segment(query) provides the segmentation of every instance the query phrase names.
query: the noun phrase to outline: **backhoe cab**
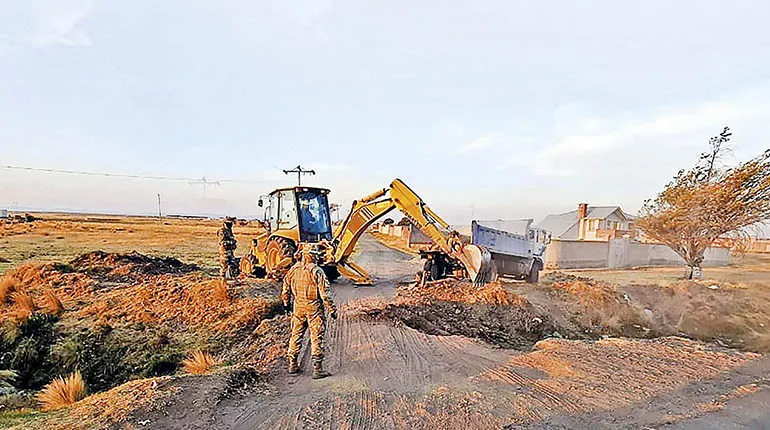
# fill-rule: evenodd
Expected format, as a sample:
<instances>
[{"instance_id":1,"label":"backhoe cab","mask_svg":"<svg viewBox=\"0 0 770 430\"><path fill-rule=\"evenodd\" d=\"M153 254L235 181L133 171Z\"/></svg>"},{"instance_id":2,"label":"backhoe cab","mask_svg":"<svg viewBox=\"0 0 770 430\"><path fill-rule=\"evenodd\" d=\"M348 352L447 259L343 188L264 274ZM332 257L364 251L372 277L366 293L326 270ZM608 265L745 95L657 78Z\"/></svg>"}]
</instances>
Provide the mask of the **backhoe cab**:
<instances>
[{"instance_id":1,"label":"backhoe cab","mask_svg":"<svg viewBox=\"0 0 770 430\"><path fill-rule=\"evenodd\" d=\"M295 260L294 255L297 251L299 244L309 243L318 244L325 252L324 258L319 263L331 281L340 276L332 262L331 251L332 229L328 198L329 189L310 187L293 187L275 190L267 196L267 204L263 199L259 200L258 205L265 208L263 225L267 228L267 232L256 238L256 246L253 246L241 267L242 271L260 276L266 275L275 279L281 279Z\"/></svg>"}]
</instances>

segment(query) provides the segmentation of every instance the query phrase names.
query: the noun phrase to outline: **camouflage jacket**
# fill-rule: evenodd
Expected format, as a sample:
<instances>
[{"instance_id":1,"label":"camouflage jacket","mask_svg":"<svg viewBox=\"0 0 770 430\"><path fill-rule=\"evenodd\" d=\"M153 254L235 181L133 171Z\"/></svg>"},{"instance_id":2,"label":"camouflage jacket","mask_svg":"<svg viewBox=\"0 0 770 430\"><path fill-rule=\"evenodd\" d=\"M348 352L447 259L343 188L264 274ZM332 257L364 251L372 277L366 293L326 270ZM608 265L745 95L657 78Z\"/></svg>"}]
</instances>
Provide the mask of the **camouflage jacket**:
<instances>
[{"instance_id":1,"label":"camouflage jacket","mask_svg":"<svg viewBox=\"0 0 770 430\"><path fill-rule=\"evenodd\" d=\"M219 239L220 246L227 250L235 250L237 247L237 241L231 229L225 228L227 227L223 227L218 230L217 235Z\"/></svg>"},{"instance_id":2,"label":"camouflage jacket","mask_svg":"<svg viewBox=\"0 0 770 430\"><path fill-rule=\"evenodd\" d=\"M295 312L298 310L320 310L324 305L329 313L336 311L336 307L329 294L329 282L323 270L317 264L298 262L292 267L284 278L281 298L284 304L288 305L291 299L294 301L294 306Z\"/></svg>"}]
</instances>

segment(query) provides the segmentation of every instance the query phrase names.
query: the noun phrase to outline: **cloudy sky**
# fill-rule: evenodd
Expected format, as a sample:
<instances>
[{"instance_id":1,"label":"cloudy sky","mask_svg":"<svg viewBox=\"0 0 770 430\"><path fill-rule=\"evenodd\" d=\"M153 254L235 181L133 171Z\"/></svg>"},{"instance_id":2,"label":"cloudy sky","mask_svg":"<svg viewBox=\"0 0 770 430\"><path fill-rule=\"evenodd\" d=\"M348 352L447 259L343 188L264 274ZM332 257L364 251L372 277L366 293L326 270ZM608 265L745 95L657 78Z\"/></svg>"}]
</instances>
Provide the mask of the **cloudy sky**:
<instances>
[{"instance_id":1,"label":"cloudy sky","mask_svg":"<svg viewBox=\"0 0 770 430\"><path fill-rule=\"evenodd\" d=\"M187 0L6 0L0 12L0 165L219 180L208 188L185 180L119 179L0 169L0 208L152 213L161 192L167 212L257 215L256 196L293 182L279 170L299 165L319 171L306 182L332 188L332 200L345 204L386 185L394 177L402 178L450 222L463 223L472 218L541 218L548 213L572 210L580 202L618 205L635 214L644 199L654 196L678 169L691 166L709 138L727 124L733 129L734 161L745 160L770 147L770 3L762 1L479 1Z\"/></svg>"}]
</instances>

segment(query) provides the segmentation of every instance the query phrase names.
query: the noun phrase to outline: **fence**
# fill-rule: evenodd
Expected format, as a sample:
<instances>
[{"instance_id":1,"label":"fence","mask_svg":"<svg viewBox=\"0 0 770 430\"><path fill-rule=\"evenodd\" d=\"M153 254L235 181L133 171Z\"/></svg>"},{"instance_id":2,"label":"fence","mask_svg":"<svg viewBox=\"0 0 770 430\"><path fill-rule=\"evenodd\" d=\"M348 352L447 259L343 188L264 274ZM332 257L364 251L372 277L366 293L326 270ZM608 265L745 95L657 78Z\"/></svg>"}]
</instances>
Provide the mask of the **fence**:
<instances>
[{"instance_id":1,"label":"fence","mask_svg":"<svg viewBox=\"0 0 770 430\"><path fill-rule=\"evenodd\" d=\"M634 242L627 238L622 238L603 242L554 239L547 247L545 264L547 269L604 268L621 268L647 266L679 266L685 264L683 259L666 245ZM712 247L705 251L703 266L722 266L730 263L730 250L725 248Z\"/></svg>"}]
</instances>

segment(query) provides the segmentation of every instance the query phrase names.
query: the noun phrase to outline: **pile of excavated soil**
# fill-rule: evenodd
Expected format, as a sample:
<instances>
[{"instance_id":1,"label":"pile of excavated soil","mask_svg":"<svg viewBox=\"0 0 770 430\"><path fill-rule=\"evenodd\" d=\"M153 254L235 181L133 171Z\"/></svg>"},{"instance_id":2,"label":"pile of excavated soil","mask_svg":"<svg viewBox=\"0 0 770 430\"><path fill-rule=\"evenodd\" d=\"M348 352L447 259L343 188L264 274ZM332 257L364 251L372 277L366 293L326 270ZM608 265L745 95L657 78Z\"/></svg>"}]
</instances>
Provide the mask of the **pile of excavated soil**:
<instances>
[{"instance_id":1,"label":"pile of excavated soil","mask_svg":"<svg viewBox=\"0 0 770 430\"><path fill-rule=\"evenodd\" d=\"M29 295L36 310L45 307L47 293L52 293L64 304L64 311L61 317L93 317L107 324L119 323L132 324L137 323L161 325L174 322L193 327L202 327L223 331L236 331L249 326L256 326L262 319L277 313L277 298L259 297L241 297L244 293L231 286L226 288L219 280L190 272L196 267L184 264L175 259L148 257L140 254L120 255L97 252L83 255L74 260L70 266L52 263L24 265L4 275L2 281L5 292L5 301L0 306L13 306L14 293L24 292ZM130 271L133 282L127 286L102 288L103 273L114 274L118 272ZM98 266L99 261L104 262L105 266ZM72 272L73 268L83 272Z\"/></svg>"},{"instance_id":2,"label":"pile of excavated soil","mask_svg":"<svg viewBox=\"0 0 770 430\"><path fill-rule=\"evenodd\" d=\"M374 303L367 313L369 317L397 321L425 333L435 335L461 335L480 339L503 348L528 349L537 341L554 334L557 330L551 318L539 311L522 297L508 291L503 285L495 283L479 288L466 281L444 280L421 286L412 284L399 287L392 302L384 306ZM362 308L360 304L354 308Z\"/></svg>"},{"instance_id":3,"label":"pile of excavated soil","mask_svg":"<svg viewBox=\"0 0 770 430\"><path fill-rule=\"evenodd\" d=\"M94 251L75 258L69 264L74 270L86 273L93 277L102 278L113 281L121 281L141 275L184 274L199 270L198 266L191 264L186 264L175 258L169 257L153 257L134 252L127 254L115 254L102 251Z\"/></svg>"},{"instance_id":4,"label":"pile of excavated soil","mask_svg":"<svg viewBox=\"0 0 770 430\"><path fill-rule=\"evenodd\" d=\"M481 286L476 286L469 282L450 279L430 282L423 287L416 283L402 286L396 291L395 298L404 302L410 302L415 301L423 303L435 301L458 302L470 304L481 304L500 305L521 306L526 304L526 299L511 292L498 282L491 283Z\"/></svg>"},{"instance_id":5,"label":"pile of excavated soil","mask_svg":"<svg viewBox=\"0 0 770 430\"><path fill-rule=\"evenodd\" d=\"M257 324L263 319L273 315L280 310L278 298L269 299L261 297L233 297L235 292L224 287L219 280L192 274L179 276L164 275L150 278L144 282L126 287L107 290L94 296L92 303L78 310L78 316L94 316L99 319L103 319L109 324L116 322L161 325L172 323L180 323L193 328L205 328L221 331L234 332Z\"/></svg>"}]
</instances>

